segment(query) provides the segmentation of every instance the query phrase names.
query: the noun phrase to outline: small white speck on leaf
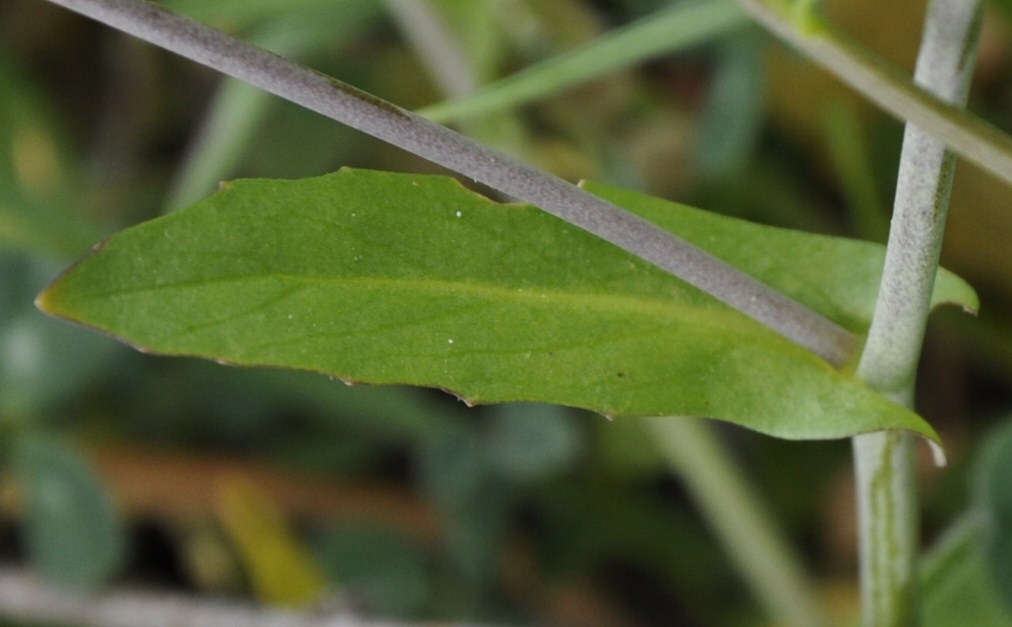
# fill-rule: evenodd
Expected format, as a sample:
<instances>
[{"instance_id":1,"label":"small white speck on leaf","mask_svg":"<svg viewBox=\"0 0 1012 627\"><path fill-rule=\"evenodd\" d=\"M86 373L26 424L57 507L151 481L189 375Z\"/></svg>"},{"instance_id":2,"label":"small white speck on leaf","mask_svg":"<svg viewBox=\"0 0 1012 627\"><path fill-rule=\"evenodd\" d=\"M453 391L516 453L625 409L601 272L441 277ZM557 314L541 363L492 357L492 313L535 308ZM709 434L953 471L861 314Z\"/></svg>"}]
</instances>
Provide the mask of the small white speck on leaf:
<instances>
[{"instance_id":1,"label":"small white speck on leaf","mask_svg":"<svg viewBox=\"0 0 1012 627\"><path fill-rule=\"evenodd\" d=\"M447 344L453 344L454 342L455 341L451 338L448 338L447 342L449 343Z\"/></svg>"},{"instance_id":2,"label":"small white speck on leaf","mask_svg":"<svg viewBox=\"0 0 1012 627\"><path fill-rule=\"evenodd\" d=\"M462 217L462 212L458 210L455 215L456 215L457 219L458 218Z\"/></svg>"}]
</instances>

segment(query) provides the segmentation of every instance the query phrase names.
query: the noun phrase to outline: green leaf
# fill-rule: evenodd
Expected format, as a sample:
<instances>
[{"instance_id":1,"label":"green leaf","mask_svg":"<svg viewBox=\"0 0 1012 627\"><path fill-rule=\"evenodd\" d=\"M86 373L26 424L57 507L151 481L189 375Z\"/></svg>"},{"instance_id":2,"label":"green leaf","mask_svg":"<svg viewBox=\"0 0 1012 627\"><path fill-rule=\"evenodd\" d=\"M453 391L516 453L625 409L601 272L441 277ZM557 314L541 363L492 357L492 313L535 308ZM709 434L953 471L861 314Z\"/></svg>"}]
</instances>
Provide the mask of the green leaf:
<instances>
[{"instance_id":1,"label":"green leaf","mask_svg":"<svg viewBox=\"0 0 1012 627\"><path fill-rule=\"evenodd\" d=\"M485 454L493 466L502 476L518 482L537 481L573 465L582 447L582 436L579 424L570 410L554 405L519 403L499 405L493 410L485 442Z\"/></svg>"},{"instance_id":2,"label":"green leaf","mask_svg":"<svg viewBox=\"0 0 1012 627\"><path fill-rule=\"evenodd\" d=\"M922 561L921 587L924 601L924 624L929 627L962 624L984 627L1000 627L1012 624L1012 497L1008 488L1012 475L1012 420L1006 419L1001 425L986 436L974 460L972 500L970 508L942 537Z\"/></svg>"},{"instance_id":3,"label":"green leaf","mask_svg":"<svg viewBox=\"0 0 1012 627\"><path fill-rule=\"evenodd\" d=\"M123 531L119 520L102 486L86 464L73 449L60 441L36 435L22 435L13 442L13 469L22 489L25 506L27 552L32 563L47 579L69 586L86 587L100 584L113 574L121 563L124 549Z\"/></svg>"},{"instance_id":4,"label":"green leaf","mask_svg":"<svg viewBox=\"0 0 1012 627\"><path fill-rule=\"evenodd\" d=\"M350 382L400 383L449 389L473 403L522 400L582 407L610 415L700 415L727 420L761 432L792 439L832 438L885 428L909 429L936 438L926 423L800 347L654 267L533 207L496 204L443 177L346 170L331 175L298 181L253 180L236 182L191 208L120 233L62 277L37 300L43 310L102 330L148 351L174 355L195 355L241 365L268 365L320 371ZM760 227L629 192L592 185L592 189L720 254L855 329L863 326L873 305L881 247ZM940 298L973 306L971 290L947 274L940 281Z\"/></svg>"},{"instance_id":5,"label":"green leaf","mask_svg":"<svg viewBox=\"0 0 1012 627\"><path fill-rule=\"evenodd\" d=\"M1001 595L988 573L987 558L979 543L975 543L955 560L947 565L945 576L939 579L936 585L924 590L923 621L924 627L949 627L953 625L972 625L976 627L1006 627L1012 623L1012 612L1002 602Z\"/></svg>"},{"instance_id":6,"label":"green leaf","mask_svg":"<svg viewBox=\"0 0 1012 627\"><path fill-rule=\"evenodd\" d=\"M710 179L728 179L744 170L755 151L766 113L764 89L765 85L761 40L750 31L741 36L727 39L718 50L718 66L699 125L696 160L700 175Z\"/></svg>"},{"instance_id":7,"label":"green leaf","mask_svg":"<svg viewBox=\"0 0 1012 627\"><path fill-rule=\"evenodd\" d=\"M401 534L386 529L348 524L332 528L318 540L316 552L331 580L340 586L341 591L362 602L369 613L389 617L408 618L418 616L432 598L434 590L425 554Z\"/></svg>"},{"instance_id":8,"label":"green leaf","mask_svg":"<svg viewBox=\"0 0 1012 627\"><path fill-rule=\"evenodd\" d=\"M516 495L497 475L488 458L486 444L474 422L463 422L443 429L431 436L418 451L417 472L420 484L429 498L436 503L446 522L446 549L451 562L470 586L481 587L488 583L490 574L495 572L496 547L501 545L506 529L509 510Z\"/></svg>"},{"instance_id":9,"label":"green leaf","mask_svg":"<svg viewBox=\"0 0 1012 627\"><path fill-rule=\"evenodd\" d=\"M992 4L997 7L1003 16L1006 22L1012 22L1012 0L996 0Z\"/></svg>"},{"instance_id":10,"label":"green leaf","mask_svg":"<svg viewBox=\"0 0 1012 627\"><path fill-rule=\"evenodd\" d=\"M1012 614L1012 492L1008 489L1012 478L1012 420L1006 420L1001 427L988 437L976 468L975 500L986 518L987 528L982 537L988 570L1000 598L1004 601L1006 610Z\"/></svg>"}]
</instances>

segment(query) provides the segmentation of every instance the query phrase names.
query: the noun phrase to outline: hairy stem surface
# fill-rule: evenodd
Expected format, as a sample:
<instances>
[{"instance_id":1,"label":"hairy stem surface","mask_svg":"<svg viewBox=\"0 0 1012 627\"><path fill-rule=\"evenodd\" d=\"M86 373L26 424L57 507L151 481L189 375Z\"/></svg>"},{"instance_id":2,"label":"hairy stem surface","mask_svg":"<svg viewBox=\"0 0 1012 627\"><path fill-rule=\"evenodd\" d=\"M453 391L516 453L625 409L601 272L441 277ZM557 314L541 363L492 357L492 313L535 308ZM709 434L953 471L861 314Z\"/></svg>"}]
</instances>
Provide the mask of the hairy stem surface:
<instances>
[{"instance_id":1,"label":"hairy stem surface","mask_svg":"<svg viewBox=\"0 0 1012 627\"><path fill-rule=\"evenodd\" d=\"M915 378L938 264L955 162L944 143L913 124L908 124L905 133L883 278L869 336L856 373L871 386L900 403L912 406ZM858 501L863 623L882 627L917 624L917 567L919 545L914 436L898 432L882 432L858 436L853 439ZM938 97L957 106L964 106L975 61L981 14L981 2L972 0L932 0L929 5L914 81Z\"/></svg>"}]
</instances>

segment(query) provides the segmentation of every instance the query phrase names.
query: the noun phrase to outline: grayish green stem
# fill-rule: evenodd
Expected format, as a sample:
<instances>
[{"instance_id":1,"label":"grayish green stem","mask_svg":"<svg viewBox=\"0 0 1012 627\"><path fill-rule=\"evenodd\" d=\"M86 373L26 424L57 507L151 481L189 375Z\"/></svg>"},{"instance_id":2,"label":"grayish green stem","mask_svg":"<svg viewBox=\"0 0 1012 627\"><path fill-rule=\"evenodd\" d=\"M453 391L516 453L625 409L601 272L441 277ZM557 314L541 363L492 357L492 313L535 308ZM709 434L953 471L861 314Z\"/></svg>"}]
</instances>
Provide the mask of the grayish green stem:
<instances>
[{"instance_id":1,"label":"grayish green stem","mask_svg":"<svg viewBox=\"0 0 1012 627\"><path fill-rule=\"evenodd\" d=\"M739 5L776 35L800 50L812 61L820 65L873 102L899 119L915 123L932 135L943 140L952 150L1007 182L1012 183L1012 138L961 108L933 97L931 93L914 85L896 69L825 24L818 28L809 27L801 28L792 20L790 9L784 0L735 0ZM967 5L976 4L967 0Z\"/></svg>"},{"instance_id":2,"label":"grayish green stem","mask_svg":"<svg viewBox=\"0 0 1012 627\"><path fill-rule=\"evenodd\" d=\"M914 124L906 126L883 278L868 339L856 373L871 386L899 403L912 406L915 375L930 307L930 300L941 247L955 161L943 143ZM884 627L917 624L917 565L919 549L914 437L897 431L860 435L854 438L859 520L863 624ZM938 97L957 106L964 106L975 61L981 16L981 2L972 0L932 0L929 5L914 81Z\"/></svg>"},{"instance_id":3,"label":"grayish green stem","mask_svg":"<svg viewBox=\"0 0 1012 627\"><path fill-rule=\"evenodd\" d=\"M917 559L919 554L919 518L915 462L916 444L914 436L898 431L885 431L856 436L853 441L857 490L862 622L866 627L889 627L912 626L918 623Z\"/></svg>"},{"instance_id":4,"label":"grayish green stem","mask_svg":"<svg viewBox=\"0 0 1012 627\"><path fill-rule=\"evenodd\" d=\"M956 158L942 142L914 124L908 124L905 132L883 278L859 374L885 393L906 396L912 386L929 311L932 292L938 266ZM915 74L915 81L939 98L958 106L965 106L976 55L981 16L981 2L977 0L931 0Z\"/></svg>"},{"instance_id":5,"label":"grayish green stem","mask_svg":"<svg viewBox=\"0 0 1012 627\"><path fill-rule=\"evenodd\" d=\"M681 478L704 516L718 536L733 561L767 611L773 624L801 627L815 627L826 623L814 601L816 597L792 551L778 531L768 510L745 480L743 474L720 444L711 426L702 419L683 417L662 417L645 419L669 465Z\"/></svg>"},{"instance_id":6,"label":"grayish green stem","mask_svg":"<svg viewBox=\"0 0 1012 627\"><path fill-rule=\"evenodd\" d=\"M627 251L671 273L838 366L846 364L856 345L855 337L845 329L693 245L616 206L586 192L568 182L481 145L461 135L353 87L142 0L51 0L51 1L219 71L235 77L462 174L511 196L532 204Z\"/></svg>"}]
</instances>

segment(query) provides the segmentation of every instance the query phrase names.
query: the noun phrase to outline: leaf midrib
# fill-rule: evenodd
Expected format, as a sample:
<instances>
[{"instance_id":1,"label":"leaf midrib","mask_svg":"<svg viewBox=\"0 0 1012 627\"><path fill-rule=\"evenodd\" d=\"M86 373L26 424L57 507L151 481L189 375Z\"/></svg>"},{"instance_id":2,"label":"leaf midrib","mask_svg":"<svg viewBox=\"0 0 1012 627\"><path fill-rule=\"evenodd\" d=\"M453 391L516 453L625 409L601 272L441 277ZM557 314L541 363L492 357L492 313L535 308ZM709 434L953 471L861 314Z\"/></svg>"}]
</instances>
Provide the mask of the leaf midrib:
<instances>
[{"instance_id":1,"label":"leaf midrib","mask_svg":"<svg viewBox=\"0 0 1012 627\"><path fill-rule=\"evenodd\" d=\"M659 318L690 317L693 311L706 312L704 317L695 316L692 323L724 328L729 324L739 327L752 325L757 333L762 329L739 313L715 301L708 303L699 302L681 303L667 299L653 299L640 295L630 294L600 293L527 286L508 288L462 280L388 277L310 277L281 273L264 274L186 281L131 288L88 292L88 300L94 300L179 289L208 287L219 284L253 283L275 281L286 283L300 283L307 287L318 287L328 285L343 287L386 287L404 295L406 289L449 295L473 294L506 301L526 300L533 302L555 301L569 305L636 313Z\"/></svg>"}]
</instances>

